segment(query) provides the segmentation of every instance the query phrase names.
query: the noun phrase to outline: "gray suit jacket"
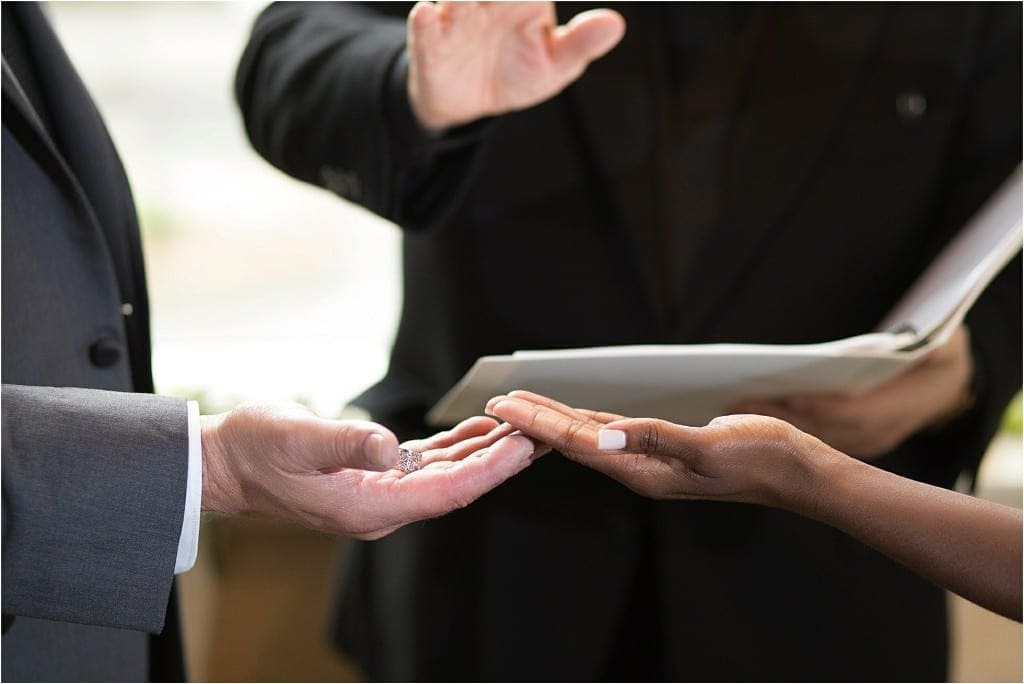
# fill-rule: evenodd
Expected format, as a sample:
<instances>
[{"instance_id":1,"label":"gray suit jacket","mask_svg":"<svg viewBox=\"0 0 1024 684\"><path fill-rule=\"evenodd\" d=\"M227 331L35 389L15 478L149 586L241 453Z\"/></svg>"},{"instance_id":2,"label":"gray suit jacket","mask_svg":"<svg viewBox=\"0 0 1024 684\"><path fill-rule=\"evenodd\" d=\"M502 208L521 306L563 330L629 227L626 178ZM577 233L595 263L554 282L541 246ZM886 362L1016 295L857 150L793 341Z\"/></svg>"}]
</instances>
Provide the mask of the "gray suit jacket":
<instances>
[{"instance_id":1,"label":"gray suit jacket","mask_svg":"<svg viewBox=\"0 0 1024 684\"><path fill-rule=\"evenodd\" d=\"M146 295L135 212L123 169L96 110L37 6L5 6L4 21L15 23L24 49L18 75L4 59L2 78L2 327L2 569L3 591L2 679L7 680L135 680L182 677L180 650L165 640L153 643L147 633L160 633L168 618L170 641L177 642L176 611L167 611L185 499L187 460L187 415L185 401L151 396ZM123 303L131 303L131 315L122 314Z\"/></svg>"}]
</instances>

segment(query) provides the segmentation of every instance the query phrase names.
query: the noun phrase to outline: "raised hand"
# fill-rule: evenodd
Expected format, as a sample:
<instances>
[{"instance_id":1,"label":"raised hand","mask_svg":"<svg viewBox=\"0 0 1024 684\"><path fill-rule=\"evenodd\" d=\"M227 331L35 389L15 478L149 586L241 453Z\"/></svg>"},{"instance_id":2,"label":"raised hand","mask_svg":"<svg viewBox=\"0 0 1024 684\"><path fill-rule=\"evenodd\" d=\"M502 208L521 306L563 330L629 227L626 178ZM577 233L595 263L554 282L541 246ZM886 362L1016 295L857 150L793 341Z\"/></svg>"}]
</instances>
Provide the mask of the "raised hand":
<instances>
[{"instance_id":1,"label":"raised hand","mask_svg":"<svg viewBox=\"0 0 1024 684\"><path fill-rule=\"evenodd\" d=\"M409 473L396 469L399 444L392 433L380 425L365 421L324 420L305 407L254 404L202 419L203 482L202 508L229 514L266 516L295 522L314 529L365 539L378 539L407 523L438 516L465 506L525 468L541 453L527 437L514 433L514 428L483 417L468 419L451 430L404 445L423 454L420 469Z\"/></svg>"},{"instance_id":2,"label":"raised hand","mask_svg":"<svg viewBox=\"0 0 1024 684\"><path fill-rule=\"evenodd\" d=\"M625 29L625 22L618 13L604 9L582 12L564 26L557 26L553 2L419 2L409 14L407 43L409 59L408 92L412 109L420 123L427 130L437 131L488 116L530 107L552 97L581 75L590 62L606 53L620 41Z\"/></svg>"},{"instance_id":3,"label":"raised hand","mask_svg":"<svg viewBox=\"0 0 1024 684\"><path fill-rule=\"evenodd\" d=\"M827 445L780 420L759 416L728 416L717 418L704 427L690 427L650 418L630 418L584 409L575 409L532 392L516 391L491 399L486 410L539 441L547 444L570 458L610 476L640 494L659 499L710 499L776 505L778 492L800 478L809 467L835 455Z\"/></svg>"}]
</instances>

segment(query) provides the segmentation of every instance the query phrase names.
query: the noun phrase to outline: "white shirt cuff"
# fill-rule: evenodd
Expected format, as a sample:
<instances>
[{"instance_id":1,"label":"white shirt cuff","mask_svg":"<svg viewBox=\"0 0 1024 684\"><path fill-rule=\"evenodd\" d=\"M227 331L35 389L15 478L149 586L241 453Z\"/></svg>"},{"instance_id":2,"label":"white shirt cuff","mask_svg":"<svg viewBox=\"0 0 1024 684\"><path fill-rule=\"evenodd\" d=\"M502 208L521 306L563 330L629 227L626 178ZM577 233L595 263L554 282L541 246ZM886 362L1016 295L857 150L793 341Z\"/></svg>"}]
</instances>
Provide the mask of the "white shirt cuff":
<instances>
[{"instance_id":1,"label":"white shirt cuff","mask_svg":"<svg viewBox=\"0 0 1024 684\"><path fill-rule=\"evenodd\" d=\"M202 483L202 451L200 417L199 407L197 401L187 401L188 457L186 491L184 513L174 572L178 574L186 572L192 568L196 561L200 528Z\"/></svg>"}]
</instances>

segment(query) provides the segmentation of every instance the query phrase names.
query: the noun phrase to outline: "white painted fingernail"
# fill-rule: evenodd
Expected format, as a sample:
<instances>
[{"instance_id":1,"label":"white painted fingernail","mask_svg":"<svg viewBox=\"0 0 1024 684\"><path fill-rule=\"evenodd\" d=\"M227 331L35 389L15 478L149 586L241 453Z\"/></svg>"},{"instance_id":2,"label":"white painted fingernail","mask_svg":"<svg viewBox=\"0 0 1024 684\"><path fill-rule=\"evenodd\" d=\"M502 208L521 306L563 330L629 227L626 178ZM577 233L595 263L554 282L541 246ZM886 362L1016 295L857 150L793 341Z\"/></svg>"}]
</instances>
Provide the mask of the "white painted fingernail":
<instances>
[{"instance_id":1,"label":"white painted fingernail","mask_svg":"<svg viewBox=\"0 0 1024 684\"><path fill-rule=\"evenodd\" d=\"M621 430L607 429L603 429L598 432L598 448L602 450L617 450L625 448L627 440L627 436L625 432Z\"/></svg>"}]
</instances>

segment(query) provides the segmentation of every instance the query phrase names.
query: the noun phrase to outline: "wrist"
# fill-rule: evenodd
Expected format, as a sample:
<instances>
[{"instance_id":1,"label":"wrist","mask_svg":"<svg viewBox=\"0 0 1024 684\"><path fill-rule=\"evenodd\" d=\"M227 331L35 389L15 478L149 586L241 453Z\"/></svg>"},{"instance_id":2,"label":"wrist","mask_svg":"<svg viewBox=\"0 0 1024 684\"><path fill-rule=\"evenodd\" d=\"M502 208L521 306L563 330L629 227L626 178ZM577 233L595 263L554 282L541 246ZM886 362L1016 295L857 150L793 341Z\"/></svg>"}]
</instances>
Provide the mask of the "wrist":
<instances>
[{"instance_id":1,"label":"wrist","mask_svg":"<svg viewBox=\"0 0 1024 684\"><path fill-rule=\"evenodd\" d=\"M802 435L805 439L794 440L786 457L786 467L777 468L778 476L771 479L766 488L769 505L806 516L815 517L833 484L843 477L844 470L855 460L837 451L823 442L808 435Z\"/></svg>"},{"instance_id":2,"label":"wrist","mask_svg":"<svg viewBox=\"0 0 1024 684\"><path fill-rule=\"evenodd\" d=\"M975 405L978 394L978 383L979 369L971 340L970 331L963 325L946 344L949 352L942 348L935 354L952 357L943 361L950 365L955 378L955 390L944 405L939 407L937 411L924 422L923 429L939 430L969 411Z\"/></svg>"},{"instance_id":3,"label":"wrist","mask_svg":"<svg viewBox=\"0 0 1024 684\"><path fill-rule=\"evenodd\" d=\"M451 123L426 105L419 87L414 67L406 62L404 72L404 89L409 110L415 123L423 134L433 137L437 137L443 134L446 129L450 127ZM399 61L396 65L402 73L403 62Z\"/></svg>"},{"instance_id":4,"label":"wrist","mask_svg":"<svg viewBox=\"0 0 1024 684\"><path fill-rule=\"evenodd\" d=\"M972 358L969 365L966 379L962 384L959 391L947 407L927 423L925 427L931 430L940 430L970 411L977 404L978 390L977 370Z\"/></svg>"},{"instance_id":5,"label":"wrist","mask_svg":"<svg viewBox=\"0 0 1024 684\"><path fill-rule=\"evenodd\" d=\"M200 416L200 428L202 448L202 501L201 505L203 510L231 514L238 514L241 508L237 494L238 488L231 484L229 460L220 431L226 414Z\"/></svg>"}]
</instances>

